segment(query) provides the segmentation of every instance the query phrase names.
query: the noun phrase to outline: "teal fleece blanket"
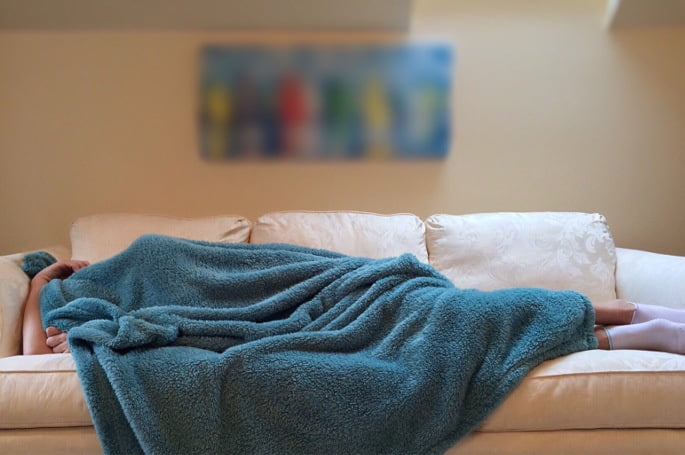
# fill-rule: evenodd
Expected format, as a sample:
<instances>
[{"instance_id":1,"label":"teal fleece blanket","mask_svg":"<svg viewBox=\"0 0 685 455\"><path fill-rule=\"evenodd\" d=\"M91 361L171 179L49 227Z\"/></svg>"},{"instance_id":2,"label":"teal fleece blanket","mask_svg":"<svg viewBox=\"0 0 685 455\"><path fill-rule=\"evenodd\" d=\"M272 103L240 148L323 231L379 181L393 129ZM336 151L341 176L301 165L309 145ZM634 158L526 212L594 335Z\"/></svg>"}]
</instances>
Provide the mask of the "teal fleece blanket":
<instances>
[{"instance_id":1,"label":"teal fleece blanket","mask_svg":"<svg viewBox=\"0 0 685 455\"><path fill-rule=\"evenodd\" d=\"M457 289L449 280L411 255L375 260L287 245L219 244L146 235L117 256L83 269L66 280L52 280L41 292L43 323L66 331L86 400L104 451L111 454L175 454L262 453L324 454L441 453L478 426L532 368L545 360L596 346L592 333L594 314L588 299L577 292L522 289L488 292Z\"/></svg>"}]
</instances>

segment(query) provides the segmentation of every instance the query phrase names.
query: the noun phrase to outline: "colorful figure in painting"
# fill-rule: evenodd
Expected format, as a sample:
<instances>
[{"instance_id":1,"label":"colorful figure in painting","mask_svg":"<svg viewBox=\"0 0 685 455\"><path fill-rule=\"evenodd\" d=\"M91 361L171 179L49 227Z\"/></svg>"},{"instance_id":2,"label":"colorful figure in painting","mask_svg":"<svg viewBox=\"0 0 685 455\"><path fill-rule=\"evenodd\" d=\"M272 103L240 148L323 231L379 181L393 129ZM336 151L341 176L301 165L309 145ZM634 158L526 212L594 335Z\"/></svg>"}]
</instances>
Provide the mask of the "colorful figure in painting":
<instances>
[{"instance_id":1,"label":"colorful figure in painting","mask_svg":"<svg viewBox=\"0 0 685 455\"><path fill-rule=\"evenodd\" d=\"M377 159L390 157L392 153L390 142L391 112L387 96L386 88L378 77L370 77L366 84L363 95L363 111L365 120L366 136L366 146L365 155L370 158Z\"/></svg>"},{"instance_id":2,"label":"colorful figure in painting","mask_svg":"<svg viewBox=\"0 0 685 455\"><path fill-rule=\"evenodd\" d=\"M307 106L305 88L302 79L296 74L292 72L288 72L280 81L278 95L278 110L280 123L282 128L281 145L281 155L285 157L294 157L304 152L304 136L305 124L307 117Z\"/></svg>"},{"instance_id":3,"label":"colorful figure in painting","mask_svg":"<svg viewBox=\"0 0 685 455\"><path fill-rule=\"evenodd\" d=\"M230 124L232 111L231 94L227 87L222 84L212 84L206 87L204 91L202 117L203 121L206 156L211 159L218 159L224 157L229 146L230 135L227 126Z\"/></svg>"},{"instance_id":4,"label":"colorful figure in painting","mask_svg":"<svg viewBox=\"0 0 685 455\"><path fill-rule=\"evenodd\" d=\"M232 146L231 155L250 158L256 158L262 155L263 151L263 134L259 120L259 91L254 76L247 72L239 74L235 86L235 114L232 126L234 130L236 141Z\"/></svg>"},{"instance_id":5,"label":"colorful figure in painting","mask_svg":"<svg viewBox=\"0 0 685 455\"><path fill-rule=\"evenodd\" d=\"M358 120L355 109L353 92L345 81L338 77L329 77L323 85L323 99L322 114L326 151L326 156L337 157L358 157L360 153L360 145L358 135Z\"/></svg>"}]
</instances>

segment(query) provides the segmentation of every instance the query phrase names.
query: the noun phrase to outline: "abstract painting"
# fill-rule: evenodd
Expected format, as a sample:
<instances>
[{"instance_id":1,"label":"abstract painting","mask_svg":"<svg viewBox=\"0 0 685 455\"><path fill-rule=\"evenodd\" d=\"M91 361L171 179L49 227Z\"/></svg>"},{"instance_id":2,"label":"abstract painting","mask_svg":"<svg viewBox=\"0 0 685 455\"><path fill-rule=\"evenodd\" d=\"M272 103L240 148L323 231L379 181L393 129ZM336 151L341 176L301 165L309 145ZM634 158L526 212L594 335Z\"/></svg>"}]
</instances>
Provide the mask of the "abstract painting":
<instances>
[{"instance_id":1,"label":"abstract painting","mask_svg":"<svg viewBox=\"0 0 685 455\"><path fill-rule=\"evenodd\" d=\"M449 150L451 124L450 105L454 53L449 46L438 44L402 44L398 45L356 45L279 47L257 46L207 46L202 49L200 61L199 113L199 134L201 155L208 159L404 159L444 158Z\"/></svg>"}]
</instances>

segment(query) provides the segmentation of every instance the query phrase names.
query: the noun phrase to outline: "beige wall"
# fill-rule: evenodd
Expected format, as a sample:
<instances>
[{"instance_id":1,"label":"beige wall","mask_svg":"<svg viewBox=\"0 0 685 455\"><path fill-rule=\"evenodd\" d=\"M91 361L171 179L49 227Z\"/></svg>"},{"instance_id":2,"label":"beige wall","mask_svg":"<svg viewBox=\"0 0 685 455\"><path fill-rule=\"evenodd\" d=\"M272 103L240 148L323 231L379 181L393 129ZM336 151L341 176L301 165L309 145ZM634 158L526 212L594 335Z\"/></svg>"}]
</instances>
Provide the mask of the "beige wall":
<instances>
[{"instance_id":1,"label":"beige wall","mask_svg":"<svg viewBox=\"0 0 685 455\"><path fill-rule=\"evenodd\" d=\"M122 211L179 215L240 214L253 218L266 211L296 209L352 209L387 213L412 212L424 217L437 212L456 214L489 211L597 211L607 215L618 246L685 255L685 29L639 29L608 32L602 28L603 1L491 1L421 0L416 3L410 39L439 39L454 42L458 53L454 102L455 138L448 159L437 162L405 163L207 163L198 156L194 116L198 48L207 42L368 39L374 36L247 34L188 32L0 32L0 254L65 242L73 218L90 213Z\"/></svg>"}]
</instances>

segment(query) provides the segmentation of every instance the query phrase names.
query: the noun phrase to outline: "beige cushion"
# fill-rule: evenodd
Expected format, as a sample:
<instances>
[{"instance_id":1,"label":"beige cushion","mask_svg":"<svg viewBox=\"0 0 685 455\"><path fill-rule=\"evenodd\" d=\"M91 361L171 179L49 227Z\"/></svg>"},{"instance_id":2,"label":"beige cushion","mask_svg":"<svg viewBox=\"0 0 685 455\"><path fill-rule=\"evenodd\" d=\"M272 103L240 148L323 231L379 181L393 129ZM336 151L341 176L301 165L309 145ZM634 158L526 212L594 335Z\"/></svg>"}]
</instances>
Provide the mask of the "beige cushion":
<instances>
[{"instance_id":1,"label":"beige cushion","mask_svg":"<svg viewBox=\"0 0 685 455\"><path fill-rule=\"evenodd\" d=\"M536 431L570 429L634 428L685 428L685 389L685 356L658 352L624 350L613 351L591 350L577 353L546 362L529 373L522 383L484 423L479 430L489 432L512 431Z\"/></svg>"},{"instance_id":2,"label":"beige cushion","mask_svg":"<svg viewBox=\"0 0 685 455\"><path fill-rule=\"evenodd\" d=\"M29 278L15 261L9 259L4 257L0 257L0 357L12 356L21 353L21 335L23 315L23 304L28 292L29 286Z\"/></svg>"},{"instance_id":3,"label":"beige cushion","mask_svg":"<svg viewBox=\"0 0 685 455\"><path fill-rule=\"evenodd\" d=\"M444 455L610 455L682 455L685 444L685 429L594 429L592 430L562 430L521 432L517 431L507 432L473 432L447 451Z\"/></svg>"},{"instance_id":4,"label":"beige cushion","mask_svg":"<svg viewBox=\"0 0 685 455\"><path fill-rule=\"evenodd\" d=\"M685 428L685 408L682 403L685 380L685 356L645 351L609 351L594 350L577 353L544 363L530 373L521 384L484 423L478 431L488 432L618 428ZM70 354L37 355L0 358L0 429L92 425Z\"/></svg>"},{"instance_id":5,"label":"beige cushion","mask_svg":"<svg viewBox=\"0 0 685 455\"><path fill-rule=\"evenodd\" d=\"M608 429L606 430L563 430L539 432L473 432L447 451L446 455L595 455L620 454L664 454L681 455L685 442L685 429ZM64 428L49 428L10 430L0 430L0 454L25 455L43 454L52 455L102 455L102 450L93 427L66 427Z\"/></svg>"},{"instance_id":6,"label":"beige cushion","mask_svg":"<svg viewBox=\"0 0 685 455\"><path fill-rule=\"evenodd\" d=\"M354 256L377 258L392 257L407 253L414 254L420 261L427 262L427 254L425 242L425 228L423 222L416 216L409 214L383 215L358 212L277 212L263 215L256 221L251 237L251 243L286 243L320 249L326 249Z\"/></svg>"},{"instance_id":7,"label":"beige cushion","mask_svg":"<svg viewBox=\"0 0 685 455\"><path fill-rule=\"evenodd\" d=\"M586 294L594 301L604 301L616 298L614 272L616 264L615 246L604 217L598 214L549 212L545 213L492 213L457 216L447 215L434 215L426 220L427 244L431 264L453 281L458 287L488 290L517 287L538 287L550 289L572 289Z\"/></svg>"},{"instance_id":8,"label":"beige cushion","mask_svg":"<svg viewBox=\"0 0 685 455\"><path fill-rule=\"evenodd\" d=\"M48 355L17 356L0 359L0 429L79 426L92 425L76 372L72 356L68 354L46 354Z\"/></svg>"},{"instance_id":9,"label":"beige cushion","mask_svg":"<svg viewBox=\"0 0 685 455\"><path fill-rule=\"evenodd\" d=\"M221 216L191 219L160 216L125 214L105 214L84 217L77 219L72 226L71 231L72 255L74 259L88 260L92 263L108 258L120 252L129 246L135 239L144 234L152 233L197 240L220 242L245 242L249 239L251 224L249 220L239 216Z\"/></svg>"},{"instance_id":10,"label":"beige cushion","mask_svg":"<svg viewBox=\"0 0 685 455\"><path fill-rule=\"evenodd\" d=\"M25 455L102 455L103 451L93 426L85 427L71 427L24 429L0 430L0 454Z\"/></svg>"}]
</instances>

